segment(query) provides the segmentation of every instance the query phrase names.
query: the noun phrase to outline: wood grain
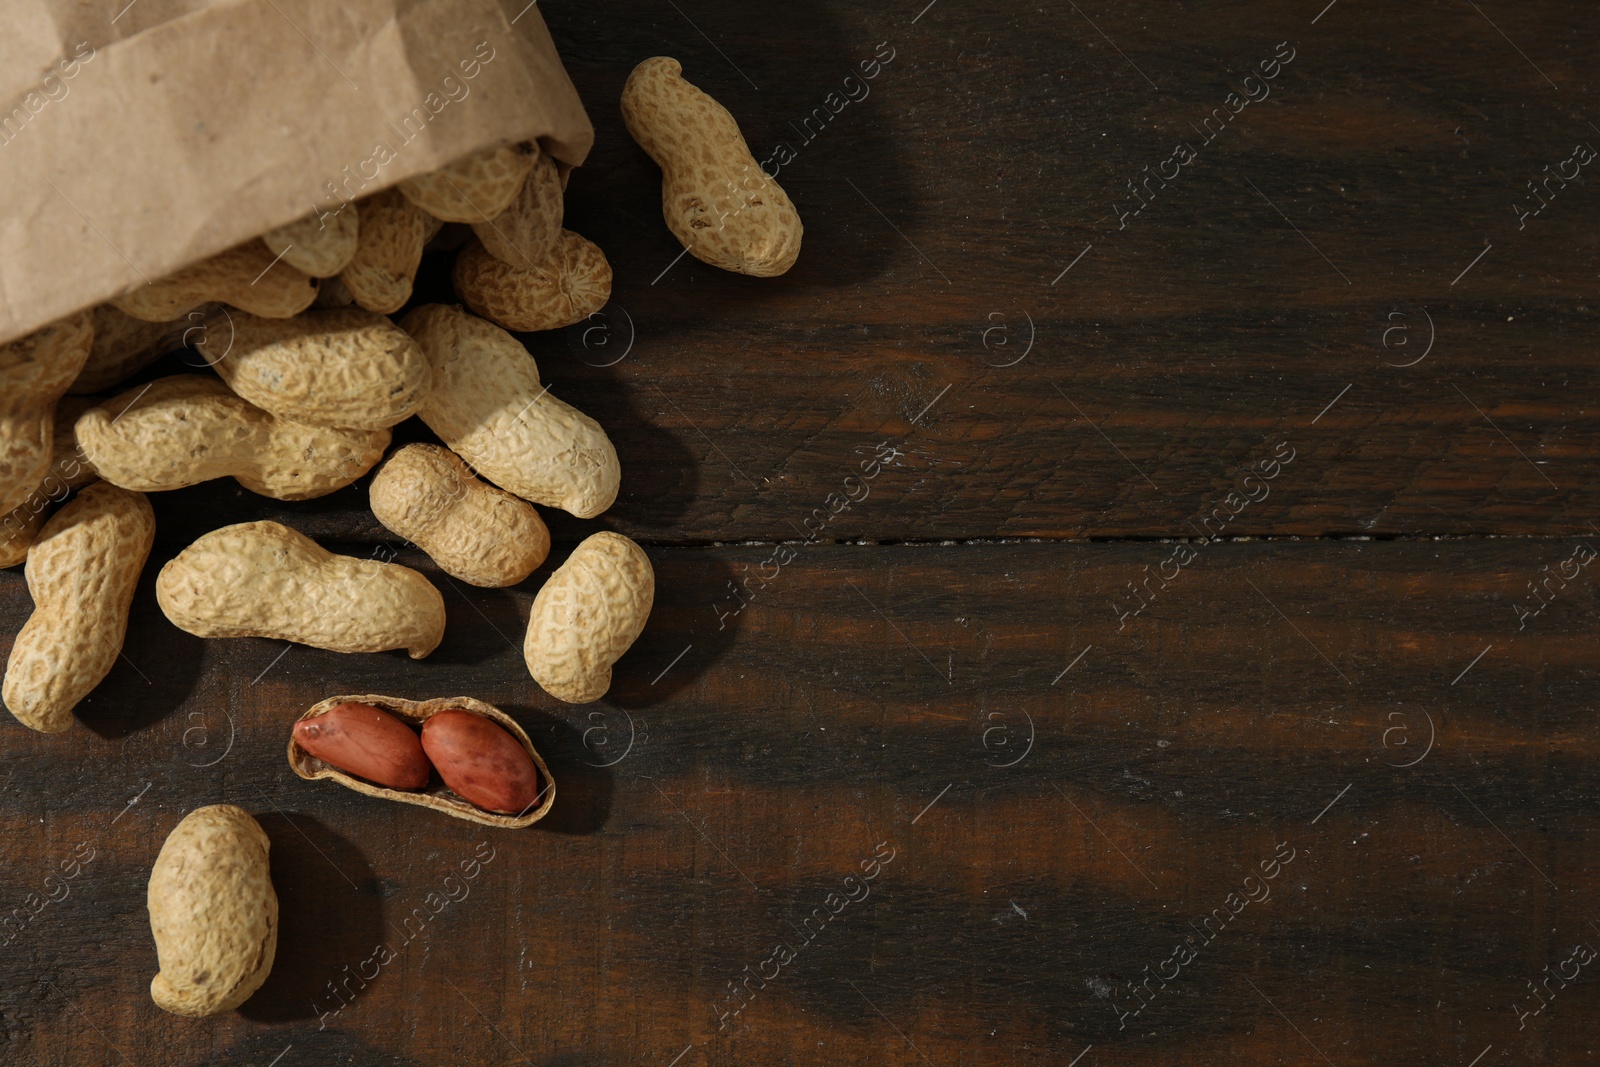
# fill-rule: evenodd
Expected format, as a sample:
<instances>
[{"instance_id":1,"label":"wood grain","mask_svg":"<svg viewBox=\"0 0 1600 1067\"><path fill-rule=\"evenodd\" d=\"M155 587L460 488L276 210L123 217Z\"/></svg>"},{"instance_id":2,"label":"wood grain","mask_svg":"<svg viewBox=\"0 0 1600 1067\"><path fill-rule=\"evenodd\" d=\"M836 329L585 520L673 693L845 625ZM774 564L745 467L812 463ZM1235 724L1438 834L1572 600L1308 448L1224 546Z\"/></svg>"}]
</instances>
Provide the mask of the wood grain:
<instances>
[{"instance_id":1,"label":"wood grain","mask_svg":"<svg viewBox=\"0 0 1600 1067\"><path fill-rule=\"evenodd\" d=\"M625 476L617 507L595 524L550 514L554 558L518 588L468 591L384 531L367 511L364 485L290 506L218 482L156 497L159 538L137 599L124 658L60 738L0 723L0 1062L24 1064L653 1064L1140 1065L1579 1062L1594 1049L1600 981L1590 974L1530 990L1581 943L1597 946L1594 573L1569 561L1597 541L1593 183L1576 179L1521 225L1527 185L1588 141L1596 14L1585 4L1070 4L746 5L541 5L598 128L595 155L571 180L567 223L607 251L617 282L604 316L527 342L553 392L600 420L617 445ZM210 528L272 517L353 555L396 550L441 587L450 626L432 657L346 656L262 640L199 641L165 622L151 592L158 566ZM561 787L552 815L524 832L496 832L293 777L283 752L292 719L329 693L370 691L417 697L466 693L505 708L527 729ZM800 264L776 281L733 277L683 257L659 216L659 174L623 132L615 101L635 62L668 53L737 116L760 159L785 140L798 151L778 175L808 227ZM184 812L217 801L241 804L268 829L284 925L270 982L240 1012L199 1022L163 1016L147 998L156 962L142 902L151 861ZM599 525L645 542L660 583L653 619L598 705L559 706L530 682L519 656L529 603L550 569ZM1283 42L1295 56L1208 144L1198 126ZM1187 138L1199 156L1134 214L1134 182ZM20 571L0 573L0 634L14 635L30 608ZM826 100L884 46L894 51L862 99L832 112ZM448 256L426 262L417 300L450 300ZM378 944L396 957L362 981ZM74 856L81 874L46 884Z\"/></svg>"},{"instance_id":2,"label":"wood grain","mask_svg":"<svg viewBox=\"0 0 1600 1067\"><path fill-rule=\"evenodd\" d=\"M1595 987L1576 981L1521 1032L1510 1006L1578 941L1594 944L1590 837L1600 820L1592 773L1593 587L1586 571L1520 631L1513 606L1543 564L1570 556L1569 541L1216 544L1124 627L1108 605L1167 545L814 546L720 632L707 602L728 576L759 565L766 548L654 549L663 606L621 666L613 698L591 707L556 706L525 679L512 636L540 575L479 614L455 598L447 644L420 664L389 655L341 656L254 639L204 643L174 633L142 590L127 657L59 739L4 730L5 896L18 905L80 840L97 852L67 897L28 922L1 955L7 1062L113 1063L108 1040L134 1063L184 1049L177 1062L266 1061L290 1044L298 1062L408 1063L647 1062L778 1062L880 1062L933 1062L1062 1063L1085 1048L1113 1063L1312 1062L1298 1029L1335 1062L1430 1062L1493 1044L1515 1057L1567 1063L1591 1043ZM376 688L426 695L470 691L513 712L550 764L562 797L551 817L526 831L497 833L294 777L283 763L284 737L298 711L327 692ZM184 810L226 800L263 817L283 905L283 952L268 987L238 1014L194 1023L164 1017L143 994L155 960L140 906L149 861ZM1146 965L1154 969L1282 843L1294 860L1123 1030ZM718 1032L732 983L782 941L797 955ZM805 922L880 847L893 854L863 900L808 928ZM380 941L398 954L336 1017L327 984L357 971ZM431 916L425 901L486 840L493 854L463 897ZM0 622L13 631L28 605L17 581L0 585Z\"/></svg>"},{"instance_id":3,"label":"wood grain","mask_svg":"<svg viewBox=\"0 0 1600 1067\"><path fill-rule=\"evenodd\" d=\"M1537 205L1526 185L1600 137L1575 106L1596 46L1566 32L1580 8L1539 3L1502 28L1568 93L1554 91L1472 5L1423 4L1397 14L1340 2L1320 20L1228 2L1190 13L1138 2L1107 11L933 8L925 17L814 7L764 11L761 21L653 7L548 14L598 129L596 151L569 184L567 224L605 248L616 274L612 305L589 322L526 339L554 393L599 419L629 462L609 525L651 543L787 538L862 453L887 440L909 445L903 475L834 529L834 539L1082 538L1189 532L1265 440L1290 436L1314 459L1298 486L1242 516L1232 532L1249 535L1574 534L1591 529L1600 481L1600 382L1589 354L1600 337L1593 297L1595 203L1587 176L1556 192L1540 216L1519 220L1514 204ZM659 215L659 172L623 129L615 101L635 60L664 52L684 58L687 73L732 108L761 159L813 132L779 176L808 222L798 266L779 280L738 277L685 258ZM1200 157L1134 216L1130 189L1186 139ZM1236 91L1271 92L1206 142L1193 128ZM370 527L362 493L325 501L328 536ZM800 124L854 73L867 94L820 127ZM446 255L426 266L417 301L453 301ZM1270 82L1242 81L1285 42L1296 55ZM868 82L858 76L885 41L895 57ZM555 536L576 541L589 527L556 516Z\"/></svg>"}]
</instances>

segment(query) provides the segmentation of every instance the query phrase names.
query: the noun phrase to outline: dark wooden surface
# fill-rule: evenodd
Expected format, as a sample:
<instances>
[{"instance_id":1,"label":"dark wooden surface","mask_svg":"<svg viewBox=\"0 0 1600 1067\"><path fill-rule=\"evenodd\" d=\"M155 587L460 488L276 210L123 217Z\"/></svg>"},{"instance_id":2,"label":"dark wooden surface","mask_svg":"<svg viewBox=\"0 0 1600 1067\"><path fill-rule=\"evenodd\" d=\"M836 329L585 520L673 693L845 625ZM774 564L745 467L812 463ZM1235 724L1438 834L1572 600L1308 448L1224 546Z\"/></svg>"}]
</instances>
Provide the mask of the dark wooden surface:
<instances>
[{"instance_id":1,"label":"dark wooden surface","mask_svg":"<svg viewBox=\"0 0 1600 1067\"><path fill-rule=\"evenodd\" d=\"M617 273L612 308L585 327L527 339L554 391L604 423L624 461L623 497L599 524L553 518L559 558L600 524L641 539L658 570L657 610L603 703L559 706L528 679L518 652L528 606L549 568L513 590L468 592L404 550L445 592L451 629L433 657L344 656L262 640L200 642L166 624L150 590L157 567L207 528L254 517L278 517L358 556L389 540L365 510L364 485L312 504L282 506L221 483L156 498L160 531L122 661L58 738L0 723L0 904L20 909L64 859L94 856L0 951L0 1062L23 1064L936 1064L1568 1064L1595 1058L1600 976L1551 981L1542 1012L1529 987L1599 940L1595 570L1575 563L1536 601L1529 587L1598 548L1594 183L1576 180L1518 229L1527 183L1589 142L1597 15L1579 3L957 5L631 3L542 6L599 131L592 163L572 176L568 223L604 247ZM779 175L807 222L805 253L783 280L734 278L683 258L658 217L656 172L623 133L614 102L634 61L665 52L732 109L762 157L883 43L896 57ZM499 833L291 776L282 751L293 715L328 694L477 695L525 723L561 787L553 815L533 829ZM270 836L284 928L272 980L237 1013L195 1022L157 1011L143 885L165 834L189 808L227 800L257 813ZM1295 58L1137 217L1124 183L1159 163L1283 41ZM337 1015L328 985L359 969L381 942L397 954ZM31 609L20 571L0 575L0 631L14 633ZM764 969L780 941L796 953L734 1016L729 984ZM460 862L492 854L462 900L427 914ZM869 896L807 925L877 854ZM846 476L887 455L862 501L832 516ZM1211 938L1200 924L1247 892L1266 892ZM1201 946L1163 986L1176 945Z\"/></svg>"}]
</instances>

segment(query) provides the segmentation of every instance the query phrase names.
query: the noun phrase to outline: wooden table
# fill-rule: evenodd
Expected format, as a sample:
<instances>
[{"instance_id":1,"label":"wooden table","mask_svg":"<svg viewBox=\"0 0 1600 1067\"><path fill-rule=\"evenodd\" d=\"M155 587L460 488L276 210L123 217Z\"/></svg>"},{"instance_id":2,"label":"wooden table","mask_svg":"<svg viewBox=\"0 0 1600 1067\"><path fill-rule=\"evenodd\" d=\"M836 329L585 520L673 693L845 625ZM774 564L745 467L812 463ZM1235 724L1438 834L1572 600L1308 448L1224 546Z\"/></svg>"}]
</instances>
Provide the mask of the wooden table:
<instances>
[{"instance_id":1,"label":"wooden table","mask_svg":"<svg viewBox=\"0 0 1600 1067\"><path fill-rule=\"evenodd\" d=\"M1590 4L1304 2L805 5L631 2L542 6L598 128L594 156L572 179L568 224L604 247L617 273L611 308L582 327L527 338L547 382L609 429L625 467L621 499L601 523L553 517L557 562L592 529L616 528L646 545L659 577L656 612L603 703L562 707L530 682L518 652L528 606L549 568L514 590L465 592L413 551L399 557L441 581L451 629L433 657L344 656L263 640L199 641L165 622L150 589L157 568L202 531L274 516L356 555L393 541L366 512L364 484L312 504L279 505L222 482L157 498L160 529L122 661L61 737L3 727L4 902L29 916L0 953L0 1060L7 1064L673 1064L1490 1065L1588 1063L1600 1044L1597 870L1595 547L1600 545L1599 203L1590 172L1597 17ZM560 783L553 817L526 832L496 832L291 776L282 755L289 721L324 695L361 692L480 696L524 722ZM735 277L681 257L658 212L658 173L622 130L615 101L633 63L666 52L733 111L763 160L786 144L780 176L807 224L801 262L779 281ZM194 1022L155 1009L144 883L165 834L193 806L240 803L267 827L283 913L279 958L268 985L238 1012ZM0 576L2 626L13 634L31 608L20 571ZM61 860L88 855L65 895L28 914ZM448 872L484 860L468 894L433 911ZM351 977L383 942L397 957L368 982ZM439 299L448 265L432 265L421 288Z\"/></svg>"}]
</instances>

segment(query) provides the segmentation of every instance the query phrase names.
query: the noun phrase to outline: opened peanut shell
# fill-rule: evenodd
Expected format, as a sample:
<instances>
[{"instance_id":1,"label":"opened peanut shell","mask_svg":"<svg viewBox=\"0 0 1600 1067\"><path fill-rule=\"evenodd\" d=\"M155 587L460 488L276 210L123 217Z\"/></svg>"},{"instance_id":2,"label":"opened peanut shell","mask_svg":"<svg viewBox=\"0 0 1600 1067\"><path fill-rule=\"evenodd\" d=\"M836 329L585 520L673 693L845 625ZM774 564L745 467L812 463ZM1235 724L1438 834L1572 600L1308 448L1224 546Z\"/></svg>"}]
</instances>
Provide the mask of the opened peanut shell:
<instances>
[{"instance_id":1,"label":"opened peanut shell","mask_svg":"<svg viewBox=\"0 0 1600 1067\"><path fill-rule=\"evenodd\" d=\"M327 778L363 794L421 806L484 825L505 828L522 828L541 820L551 809L555 796L555 784L545 764L524 731L510 716L488 703L469 697L448 697L422 701L379 695L338 695L319 702L301 716L301 721L320 715L341 704L358 703L376 707L419 729L431 717L446 710L461 710L484 717L507 731L529 755L545 785L534 807L519 815L496 814L475 806L446 787L436 774L422 791L405 791L381 787L346 773L309 754L291 734L287 748L289 766L299 776L308 780Z\"/></svg>"}]
</instances>

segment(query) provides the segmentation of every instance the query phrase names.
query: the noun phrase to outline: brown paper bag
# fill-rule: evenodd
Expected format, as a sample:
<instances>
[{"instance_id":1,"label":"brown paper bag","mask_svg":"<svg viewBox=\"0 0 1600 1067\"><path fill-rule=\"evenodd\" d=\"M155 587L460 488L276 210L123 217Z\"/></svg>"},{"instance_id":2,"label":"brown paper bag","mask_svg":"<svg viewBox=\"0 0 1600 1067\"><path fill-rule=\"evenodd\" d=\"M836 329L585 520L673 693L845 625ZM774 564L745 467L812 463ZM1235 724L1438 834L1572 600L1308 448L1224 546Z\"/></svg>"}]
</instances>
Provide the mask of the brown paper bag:
<instances>
[{"instance_id":1,"label":"brown paper bag","mask_svg":"<svg viewBox=\"0 0 1600 1067\"><path fill-rule=\"evenodd\" d=\"M520 0L58 0L8 0L0 32L0 344L318 210L328 210L496 143L534 140L567 167L583 162L594 134L535 4Z\"/></svg>"}]
</instances>

